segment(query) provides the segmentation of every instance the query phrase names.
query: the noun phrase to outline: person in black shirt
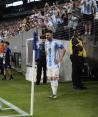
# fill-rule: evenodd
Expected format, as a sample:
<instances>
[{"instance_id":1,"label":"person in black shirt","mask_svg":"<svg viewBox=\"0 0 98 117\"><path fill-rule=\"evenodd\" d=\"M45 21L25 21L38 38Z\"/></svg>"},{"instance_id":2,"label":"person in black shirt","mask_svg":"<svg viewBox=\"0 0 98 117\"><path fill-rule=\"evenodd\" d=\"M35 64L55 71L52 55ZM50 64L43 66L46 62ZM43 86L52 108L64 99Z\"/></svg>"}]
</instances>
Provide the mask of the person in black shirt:
<instances>
[{"instance_id":1,"label":"person in black shirt","mask_svg":"<svg viewBox=\"0 0 98 117\"><path fill-rule=\"evenodd\" d=\"M10 48L9 47L9 42L5 41L4 44L4 48L3 59L4 73L4 78L1 80L6 80L7 75L7 71L10 77L9 79L11 79L9 80L13 79L11 68L11 61L12 57Z\"/></svg>"},{"instance_id":2,"label":"person in black shirt","mask_svg":"<svg viewBox=\"0 0 98 117\"><path fill-rule=\"evenodd\" d=\"M75 34L70 41L70 57L72 64L72 78L73 88L75 89L79 89L79 90L83 89L87 89L84 85L81 78L81 71L83 68L85 61L86 57L87 57L85 49L83 45L82 39L78 31L76 31Z\"/></svg>"},{"instance_id":3,"label":"person in black shirt","mask_svg":"<svg viewBox=\"0 0 98 117\"><path fill-rule=\"evenodd\" d=\"M46 61L45 48L45 36L43 35L39 38L41 38L41 43L39 45L39 50L38 48L39 55L36 61L37 63L37 75L36 80L37 78L36 84L39 85L40 83L42 72L42 68L43 70L43 84L47 83L46 69Z\"/></svg>"}]
</instances>

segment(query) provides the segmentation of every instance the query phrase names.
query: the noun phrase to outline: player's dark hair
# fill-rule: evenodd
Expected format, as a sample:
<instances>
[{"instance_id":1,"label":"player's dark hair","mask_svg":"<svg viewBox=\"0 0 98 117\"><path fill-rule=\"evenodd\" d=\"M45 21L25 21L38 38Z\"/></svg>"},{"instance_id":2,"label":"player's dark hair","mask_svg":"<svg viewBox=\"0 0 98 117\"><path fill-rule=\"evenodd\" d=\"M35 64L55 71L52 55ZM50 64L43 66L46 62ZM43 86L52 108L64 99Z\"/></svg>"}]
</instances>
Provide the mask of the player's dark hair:
<instances>
[{"instance_id":1,"label":"player's dark hair","mask_svg":"<svg viewBox=\"0 0 98 117\"><path fill-rule=\"evenodd\" d=\"M47 30L46 33L49 33L53 34L53 31L51 30Z\"/></svg>"},{"instance_id":2,"label":"player's dark hair","mask_svg":"<svg viewBox=\"0 0 98 117\"><path fill-rule=\"evenodd\" d=\"M8 45L9 45L11 44L7 41L3 42Z\"/></svg>"}]
</instances>

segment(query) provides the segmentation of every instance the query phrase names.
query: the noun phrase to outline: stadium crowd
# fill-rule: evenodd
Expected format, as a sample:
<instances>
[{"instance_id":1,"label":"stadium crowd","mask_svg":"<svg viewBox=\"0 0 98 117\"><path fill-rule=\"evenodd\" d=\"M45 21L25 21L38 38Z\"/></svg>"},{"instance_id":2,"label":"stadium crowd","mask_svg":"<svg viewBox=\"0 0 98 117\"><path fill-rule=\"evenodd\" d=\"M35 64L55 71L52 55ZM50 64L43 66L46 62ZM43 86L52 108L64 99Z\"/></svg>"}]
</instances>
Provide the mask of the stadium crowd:
<instances>
[{"instance_id":1,"label":"stadium crowd","mask_svg":"<svg viewBox=\"0 0 98 117\"><path fill-rule=\"evenodd\" d=\"M32 15L28 16L23 19L24 18L19 19L17 18L16 20L10 21L3 21L0 25L0 40L2 40L6 38L15 36L15 35L19 34L20 31L27 31L31 29L31 28L38 27L46 28L52 30L54 32L55 32L57 27L59 24L63 24L67 26L67 24L70 28L71 27L73 22L75 23L76 22L75 26L73 27L76 28L78 20L78 17L77 16L73 16L72 13L76 7L79 8L80 8L79 2L74 3L73 1L69 1L71 2L67 2L62 5L56 4L58 3L53 3L52 7L51 5L50 7L48 3L45 3L44 9L38 10L39 9L34 10L33 8L32 13Z\"/></svg>"},{"instance_id":2,"label":"stadium crowd","mask_svg":"<svg viewBox=\"0 0 98 117\"><path fill-rule=\"evenodd\" d=\"M5 38L12 37L18 34L19 34L20 31L27 31L31 29L31 28L38 27L46 28L52 30L54 32L55 32L59 24L64 24L64 27L66 24L66 26L74 28L72 29L76 29L76 28L78 24L79 18L79 16L74 13L72 12L74 12L76 8L80 10L81 10L80 15L84 14L83 11L83 5L82 1L84 0L80 0L78 1L73 2L75 1L73 1L67 2L62 5L56 4L58 3L53 3L52 7L51 5L50 7L48 3L45 3L44 9L38 10L39 9L34 10L33 8L32 13L32 15L28 16L23 19L22 18L20 19L15 20L6 22L7 21L2 22L0 25L0 39L3 40ZM85 35L87 32L86 30ZM82 18L81 16L80 19Z\"/></svg>"}]
</instances>

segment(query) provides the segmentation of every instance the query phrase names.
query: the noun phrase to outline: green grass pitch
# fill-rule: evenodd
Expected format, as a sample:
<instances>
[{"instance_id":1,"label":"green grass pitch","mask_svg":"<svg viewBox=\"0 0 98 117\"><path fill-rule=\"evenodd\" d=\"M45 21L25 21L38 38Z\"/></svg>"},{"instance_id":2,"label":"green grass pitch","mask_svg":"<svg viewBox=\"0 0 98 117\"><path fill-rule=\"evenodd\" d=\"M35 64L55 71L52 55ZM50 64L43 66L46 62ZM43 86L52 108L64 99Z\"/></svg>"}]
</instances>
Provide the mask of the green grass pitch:
<instances>
[{"instance_id":1,"label":"green grass pitch","mask_svg":"<svg viewBox=\"0 0 98 117\"><path fill-rule=\"evenodd\" d=\"M98 81L86 81L85 84L86 85L88 89L86 90L80 90L82 91L72 89L72 83L70 82L59 83L58 95L59 95L57 99L49 99L48 96L51 95L51 91L49 82L47 85L35 85L35 89L34 104L34 116L32 117L98 117ZM14 72L13 74L15 79L10 81L8 80L5 81L1 80L2 76L0 76L0 97L1 97L19 107L24 110L24 111L29 112L30 108L30 93L31 83L25 80L25 76L20 73ZM0 116L3 115L7 115L18 114L14 111L12 110L9 110L5 111L0 111ZM5 105L4 106L5 108Z\"/></svg>"}]
</instances>

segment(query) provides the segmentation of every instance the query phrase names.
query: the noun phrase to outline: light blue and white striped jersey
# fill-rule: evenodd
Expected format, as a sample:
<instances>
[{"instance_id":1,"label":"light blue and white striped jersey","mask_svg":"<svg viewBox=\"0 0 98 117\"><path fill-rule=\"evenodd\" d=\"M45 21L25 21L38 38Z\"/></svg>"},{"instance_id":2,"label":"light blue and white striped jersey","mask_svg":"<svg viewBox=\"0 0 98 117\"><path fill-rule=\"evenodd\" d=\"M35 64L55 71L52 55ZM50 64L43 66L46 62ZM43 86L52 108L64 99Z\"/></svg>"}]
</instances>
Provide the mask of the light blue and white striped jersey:
<instances>
[{"instance_id":1,"label":"light blue and white striped jersey","mask_svg":"<svg viewBox=\"0 0 98 117\"><path fill-rule=\"evenodd\" d=\"M96 1L94 0L85 0L85 2L83 6L82 5L82 10L83 14L85 14L89 15L93 14L93 6L97 7L96 6Z\"/></svg>"},{"instance_id":2,"label":"light blue and white striped jersey","mask_svg":"<svg viewBox=\"0 0 98 117\"><path fill-rule=\"evenodd\" d=\"M47 62L47 66L48 68L51 67L55 67L53 68L57 67L60 67L60 64L58 64L57 65L56 60L60 59L60 56L59 49L63 49L64 47L58 40L52 39L54 40L50 41L47 40L45 44L45 50L47 54L47 60L46 58Z\"/></svg>"}]
</instances>

